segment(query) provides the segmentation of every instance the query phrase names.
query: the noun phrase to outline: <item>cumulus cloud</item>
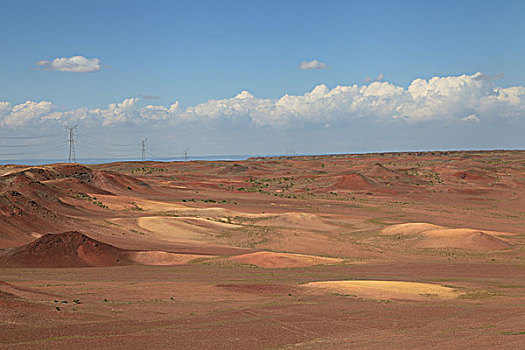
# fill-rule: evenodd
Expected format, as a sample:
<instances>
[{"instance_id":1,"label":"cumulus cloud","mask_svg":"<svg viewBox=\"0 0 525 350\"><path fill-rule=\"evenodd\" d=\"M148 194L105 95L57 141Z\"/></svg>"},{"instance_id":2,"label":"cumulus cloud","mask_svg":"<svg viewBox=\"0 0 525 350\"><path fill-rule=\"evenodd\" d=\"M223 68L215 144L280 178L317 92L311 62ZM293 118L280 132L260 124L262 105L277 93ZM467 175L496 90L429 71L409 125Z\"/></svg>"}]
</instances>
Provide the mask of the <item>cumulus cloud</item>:
<instances>
[{"instance_id":1,"label":"cumulus cloud","mask_svg":"<svg viewBox=\"0 0 525 350\"><path fill-rule=\"evenodd\" d=\"M45 101L38 102L30 101L25 102L11 107L11 104L7 102L0 102L0 119L1 117L0 125L3 127L16 127L23 126L33 121L39 122L52 112L53 107L52 103Z\"/></svg>"},{"instance_id":2,"label":"cumulus cloud","mask_svg":"<svg viewBox=\"0 0 525 350\"><path fill-rule=\"evenodd\" d=\"M101 65L99 59L97 58L88 59L88 58L81 56L73 56L71 57L62 57L56 58L51 61L42 60L37 62L36 65L52 70L66 72L82 73L86 73L93 72L101 70Z\"/></svg>"},{"instance_id":3,"label":"cumulus cloud","mask_svg":"<svg viewBox=\"0 0 525 350\"><path fill-rule=\"evenodd\" d=\"M227 125L231 123L244 123L252 127L289 128L313 127L320 129L365 120L376 124L395 123L415 124L429 122L437 122L443 124L490 121L525 117L525 87L519 86L504 88L495 86L493 79L484 79L481 73L469 75L416 79L406 88L386 82L375 81L367 85L336 86L332 89L323 84L301 95L285 95L276 99L258 98L246 90L231 98L210 101L182 109L177 101L169 106L155 105L141 105L139 98L132 98L101 108L90 109L84 108L62 112L56 111L50 102L28 102L13 106L7 102L0 102L0 125L4 127L17 127L32 123L82 123L107 127L122 125L157 125L167 127L188 123L207 125Z\"/></svg>"},{"instance_id":4,"label":"cumulus cloud","mask_svg":"<svg viewBox=\"0 0 525 350\"><path fill-rule=\"evenodd\" d=\"M310 61L304 61L299 64L298 68L302 70L319 70L326 69L328 66L324 63L321 62L316 59L314 59Z\"/></svg>"}]
</instances>

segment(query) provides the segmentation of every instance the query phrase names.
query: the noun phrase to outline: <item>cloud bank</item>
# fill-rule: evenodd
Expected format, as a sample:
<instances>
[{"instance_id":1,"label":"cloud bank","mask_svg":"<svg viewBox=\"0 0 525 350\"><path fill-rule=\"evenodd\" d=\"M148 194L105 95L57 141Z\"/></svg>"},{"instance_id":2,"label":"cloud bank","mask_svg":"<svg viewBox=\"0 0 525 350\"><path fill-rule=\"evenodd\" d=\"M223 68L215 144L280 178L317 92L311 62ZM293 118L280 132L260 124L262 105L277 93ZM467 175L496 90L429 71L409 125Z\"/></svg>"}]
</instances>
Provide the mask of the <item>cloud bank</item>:
<instances>
[{"instance_id":1,"label":"cloud bank","mask_svg":"<svg viewBox=\"0 0 525 350\"><path fill-rule=\"evenodd\" d=\"M304 61L299 64L298 68L302 70L320 70L328 68L328 66L324 63L321 62L316 59L309 61Z\"/></svg>"},{"instance_id":2,"label":"cloud bank","mask_svg":"<svg viewBox=\"0 0 525 350\"><path fill-rule=\"evenodd\" d=\"M57 71L67 72L82 73L86 73L93 72L101 70L100 62L98 58L89 59L85 57L81 56L73 56L68 58L66 57L56 58L51 61L47 61L43 60L36 63L36 65L52 70Z\"/></svg>"},{"instance_id":3,"label":"cloud bank","mask_svg":"<svg viewBox=\"0 0 525 350\"><path fill-rule=\"evenodd\" d=\"M16 128L52 124L68 124L73 123L104 127L127 125L156 125L162 128L184 124L214 126L240 124L255 128L287 129L314 128L325 128L351 124L363 120L374 124L399 123L413 124L434 122L444 124L481 124L486 121L525 118L525 86L496 87L493 80L480 73L469 75L416 79L406 88L386 82L376 81L366 85L337 86L331 89L324 85L317 86L312 90L301 95L285 95L277 99L262 99L244 90L233 98L214 100L182 109L177 101L168 106L156 105L143 105L140 98L130 98L103 108L81 108L61 112L49 101L29 101L14 106L7 102L0 102L0 128Z\"/></svg>"}]
</instances>

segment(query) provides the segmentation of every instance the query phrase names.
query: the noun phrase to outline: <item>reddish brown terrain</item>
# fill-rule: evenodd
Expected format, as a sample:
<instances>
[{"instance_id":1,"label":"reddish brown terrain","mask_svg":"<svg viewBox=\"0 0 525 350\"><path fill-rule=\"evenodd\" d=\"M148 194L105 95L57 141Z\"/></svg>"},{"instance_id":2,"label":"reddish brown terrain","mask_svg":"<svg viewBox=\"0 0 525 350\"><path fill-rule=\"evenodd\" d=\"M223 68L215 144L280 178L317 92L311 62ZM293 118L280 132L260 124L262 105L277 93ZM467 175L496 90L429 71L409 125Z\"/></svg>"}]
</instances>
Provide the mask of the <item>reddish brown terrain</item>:
<instances>
[{"instance_id":1,"label":"reddish brown terrain","mask_svg":"<svg viewBox=\"0 0 525 350\"><path fill-rule=\"evenodd\" d=\"M38 166L7 165L0 168L0 348L13 349L167 349L276 349L369 349L373 348L514 349L525 348L525 151L432 152L262 158L233 162L125 162L97 165L61 164Z\"/></svg>"}]
</instances>

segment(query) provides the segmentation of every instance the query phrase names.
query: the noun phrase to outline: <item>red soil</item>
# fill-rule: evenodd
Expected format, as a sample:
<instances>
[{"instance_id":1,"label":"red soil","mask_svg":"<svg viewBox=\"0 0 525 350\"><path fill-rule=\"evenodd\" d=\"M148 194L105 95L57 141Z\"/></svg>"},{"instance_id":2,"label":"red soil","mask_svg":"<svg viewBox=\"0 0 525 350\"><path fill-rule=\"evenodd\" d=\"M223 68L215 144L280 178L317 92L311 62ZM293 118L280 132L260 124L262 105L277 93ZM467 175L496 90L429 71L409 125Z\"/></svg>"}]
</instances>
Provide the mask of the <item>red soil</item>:
<instances>
[{"instance_id":1,"label":"red soil","mask_svg":"<svg viewBox=\"0 0 525 350\"><path fill-rule=\"evenodd\" d=\"M456 348L522 348L525 290L523 225L525 202L525 151L474 152L431 152L262 158L236 162L135 162L85 166L62 164L33 167L9 165L0 168L0 248L28 245L0 251L1 279L9 283L0 283L0 344L13 349L68 349L101 348L125 349L284 348ZM412 301L378 302L375 296L354 296L352 291L312 293L300 286L311 282L338 281L350 279L442 284L465 292L464 298L442 301ZM187 222L209 222L207 239L190 243L159 239L159 235L135 224L142 217L176 217ZM433 223L422 230L379 234L387 225L419 222ZM87 231L94 240L76 232L43 237L33 243L26 244L46 232ZM9 266L71 266L67 269L18 269ZM331 263L311 255L345 258L343 263ZM261 249L290 252L286 254L267 252L248 254ZM219 223L233 224L222 229L212 229ZM477 230L446 230L450 228L473 227ZM140 266L136 263L170 266Z\"/></svg>"},{"instance_id":2,"label":"red soil","mask_svg":"<svg viewBox=\"0 0 525 350\"><path fill-rule=\"evenodd\" d=\"M132 262L126 258L125 253L126 251L108 244L97 241L77 231L71 231L58 234L49 234L45 235L33 242L21 247L7 249L0 253L0 266L7 267L76 267L101 266L110 266L130 264Z\"/></svg>"},{"instance_id":3,"label":"red soil","mask_svg":"<svg viewBox=\"0 0 525 350\"><path fill-rule=\"evenodd\" d=\"M467 170L457 172L451 175L456 178L468 181L486 181L491 178L489 177L481 171L473 169L465 169Z\"/></svg>"},{"instance_id":4,"label":"red soil","mask_svg":"<svg viewBox=\"0 0 525 350\"><path fill-rule=\"evenodd\" d=\"M340 189L361 190L368 190L377 188L378 184L371 179L361 174L357 173L353 173L340 176L333 186L334 189Z\"/></svg>"}]
</instances>

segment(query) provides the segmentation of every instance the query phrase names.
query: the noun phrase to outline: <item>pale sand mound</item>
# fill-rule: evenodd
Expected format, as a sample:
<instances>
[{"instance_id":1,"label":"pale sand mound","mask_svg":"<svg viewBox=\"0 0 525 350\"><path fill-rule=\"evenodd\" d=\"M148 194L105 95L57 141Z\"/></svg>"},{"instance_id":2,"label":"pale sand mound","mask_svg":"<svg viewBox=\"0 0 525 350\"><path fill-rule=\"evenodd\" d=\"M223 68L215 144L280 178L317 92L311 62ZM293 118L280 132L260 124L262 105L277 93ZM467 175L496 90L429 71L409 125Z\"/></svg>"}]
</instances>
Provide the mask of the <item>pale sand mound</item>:
<instances>
[{"instance_id":1,"label":"pale sand mound","mask_svg":"<svg viewBox=\"0 0 525 350\"><path fill-rule=\"evenodd\" d=\"M204 255L190 254L181 254L173 253L162 251L143 251L141 252L130 252L129 255L130 259L140 264L147 265L180 265L188 263L193 260L200 258L214 258L215 256Z\"/></svg>"},{"instance_id":2,"label":"pale sand mound","mask_svg":"<svg viewBox=\"0 0 525 350\"><path fill-rule=\"evenodd\" d=\"M152 217L141 217L137 219L137 225L141 228L154 233L157 238L175 242L199 242L212 240L223 231L240 227L239 225L235 225L222 222L213 221L200 218L150 216Z\"/></svg>"},{"instance_id":3,"label":"pale sand mound","mask_svg":"<svg viewBox=\"0 0 525 350\"><path fill-rule=\"evenodd\" d=\"M266 268L280 268L303 267L325 264L334 264L342 262L343 259L297 254L279 253L263 251L253 253L235 256L225 259L227 260L245 264L255 265L256 266Z\"/></svg>"},{"instance_id":4,"label":"pale sand mound","mask_svg":"<svg viewBox=\"0 0 525 350\"><path fill-rule=\"evenodd\" d=\"M383 229L380 233L387 235L417 235L422 233L426 231L441 229L445 229L445 227L431 224L427 223L407 223L403 224L399 224L390 226Z\"/></svg>"},{"instance_id":5,"label":"pale sand mound","mask_svg":"<svg viewBox=\"0 0 525 350\"><path fill-rule=\"evenodd\" d=\"M331 229L335 227L335 225L329 224L326 220L319 216L314 214L308 213L299 213L291 212L287 213L269 216L267 218L263 218L261 221L257 222L258 225L269 226L289 227L296 228L304 228L312 230L327 230Z\"/></svg>"},{"instance_id":6,"label":"pale sand mound","mask_svg":"<svg viewBox=\"0 0 525 350\"><path fill-rule=\"evenodd\" d=\"M108 195L92 193L88 193L91 197L95 197L97 201L99 201L113 210L133 210L156 211L172 211L189 209L186 206L174 203L150 200L130 196L118 195Z\"/></svg>"},{"instance_id":7,"label":"pale sand mound","mask_svg":"<svg viewBox=\"0 0 525 350\"><path fill-rule=\"evenodd\" d=\"M493 236L482 231L470 229L441 229L439 230L432 230L423 233L423 240L417 244L417 248L455 248L479 251L487 251L507 249L512 246L504 240Z\"/></svg>"},{"instance_id":8,"label":"pale sand mound","mask_svg":"<svg viewBox=\"0 0 525 350\"><path fill-rule=\"evenodd\" d=\"M454 248L478 251L488 251L506 249L512 247L509 243L503 239L494 236L507 234L503 232L483 231L465 228L457 229L449 229L445 227L426 223L408 223L390 226L380 232L385 235L397 235L416 236L420 239L415 248Z\"/></svg>"},{"instance_id":9,"label":"pale sand mound","mask_svg":"<svg viewBox=\"0 0 525 350\"><path fill-rule=\"evenodd\" d=\"M311 290L348 295L370 299L392 300L396 299L409 300L422 300L437 299L441 300L454 299L462 294L451 288L433 284L412 282L388 281L362 280L348 280L346 281L326 281L309 283L302 286Z\"/></svg>"}]
</instances>

